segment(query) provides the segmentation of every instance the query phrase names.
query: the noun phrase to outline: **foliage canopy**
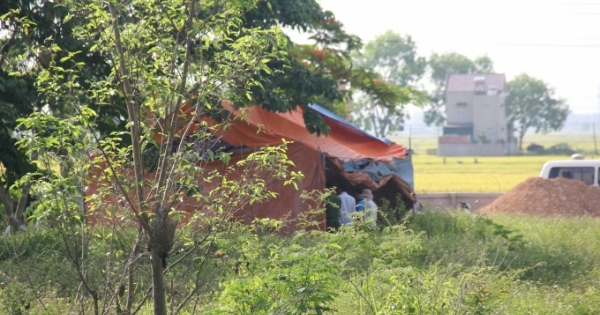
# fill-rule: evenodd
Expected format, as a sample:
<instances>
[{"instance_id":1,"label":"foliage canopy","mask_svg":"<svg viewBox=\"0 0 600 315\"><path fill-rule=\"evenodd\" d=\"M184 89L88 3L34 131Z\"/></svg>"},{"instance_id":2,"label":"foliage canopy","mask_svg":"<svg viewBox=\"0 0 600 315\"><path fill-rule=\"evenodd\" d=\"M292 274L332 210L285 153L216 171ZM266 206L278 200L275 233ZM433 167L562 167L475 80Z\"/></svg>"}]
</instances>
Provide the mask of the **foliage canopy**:
<instances>
[{"instance_id":1,"label":"foliage canopy","mask_svg":"<svg viewBox=\"0 0 600 315\"><path fill-rule=\"evenodd\" d=\"M429 104L425 112L424 119L426 124L431 125L442 126L445 120L444 111L444 104L445 98L444 91L447 76L451 74L492 73L494 72L492 59L484 55L472 60L463 55L454 52L452 53L439 54L435 53L429 58L428 63L431 70L431 75L430 79L434 86L433 90L429 96Z\"/></svg>"},{"instance_id":2,"label":"foliage canopy","mask_svg":"<svg viewBox=\"0 0 600 315\"><path fill-rule=\"evenodd\" d=\"M569 112L569 107L566 100L554 97L554 89L541 80L531 77L526 74L522 74L517 76L508 83L508 95L506 101L508 109L508 122L518 132L519 146L519 150L522 150L524 136L530 128L536 133L560 130L564 124Z\"/></svg>"},{"instance_id":3,"label":"foliage canopy","mask_svg":"<svg viewBox=\"0 0 600 315\"><path fill-rule=\"evenodd\" d=\"M367 44L362 52L354 55L355 62L359 66L372 69L381 76L381 84L387 84L397 97L389 99L381 99L372 94L364 93L360 99L356 101L354 111L357 123L368 130L373 130L376 136L383 137L392 132L403 129L404 117L405 117L404 106L410 103L420 105L423 100L424 95L416 89L416 85L425 72L426 62L424 58L416 56L416 45L410 36L402 36L391 31L388 31Z\"/></svg>"}]
</instances>

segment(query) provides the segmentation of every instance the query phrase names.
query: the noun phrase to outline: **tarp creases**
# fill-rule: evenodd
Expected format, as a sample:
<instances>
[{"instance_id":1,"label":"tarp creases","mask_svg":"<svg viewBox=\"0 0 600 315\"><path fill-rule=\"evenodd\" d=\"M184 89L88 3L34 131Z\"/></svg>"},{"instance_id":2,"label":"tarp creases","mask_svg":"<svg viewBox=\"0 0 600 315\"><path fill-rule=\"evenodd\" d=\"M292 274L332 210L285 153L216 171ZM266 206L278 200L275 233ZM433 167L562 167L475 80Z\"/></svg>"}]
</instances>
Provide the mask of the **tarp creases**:
<instances>
[{"instance_id":1,"label":"tarp creases","mask_svg":"<svg viewBox=\"0 0 600 315\"><path fill-rule=\"evenodd\" d=\"M359 172L367 174L374 182L378 182L387 176L394 175L402 179L410 188L414 190L414 172L410 155L407 155L405 159L393 159L389 162L375 161L371 159L367 159L340 161L342 164L345 172Z\"/></svg>"}]
</instances>

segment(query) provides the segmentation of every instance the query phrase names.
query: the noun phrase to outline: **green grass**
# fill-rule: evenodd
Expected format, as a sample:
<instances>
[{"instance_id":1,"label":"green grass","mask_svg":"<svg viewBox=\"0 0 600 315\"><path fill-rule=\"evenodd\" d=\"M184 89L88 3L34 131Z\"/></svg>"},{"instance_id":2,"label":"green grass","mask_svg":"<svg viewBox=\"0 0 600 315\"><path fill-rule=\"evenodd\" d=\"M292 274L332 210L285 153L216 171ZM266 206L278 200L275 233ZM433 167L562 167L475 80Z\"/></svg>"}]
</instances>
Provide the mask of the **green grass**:
<instances>
[{"instance_id":1,"label":"green grass","mask_svg":"<svg viewBox=\"0 0 600 315\"><path fill-rule=\"evenodd\" d=\"M422 232L423 250L413 263L426 266L459 264L466 266L485 266L491 271L481 277L499 276L488 283L489 299L496 300L496 309L489 314L600 314L600 268L597 263L600 258L600 218L544 218L516 215L499 215L488 217L472 217L460 214L431 213L413 219L407 226L413 230Z\"/></svg>"},{"instance_id":2,"label":"green grass","mask_svg":"<svg viewBox=\"0 0 600 315\"><path fill-rule=\"evenodd\" d=\"M214 249L226 252L230 258L211 259L204 288L199 294L197 308L187 307L182 314L485 314L599 314L600 304L600 218L545 218L511 215L480 217L457 213L429 213L408 218L405 225L381 231L363 231L347 230L340 234L320 233L300 233L286 237L235 230L222 234ZM51 230L0 241L0 314L62 314L69 310L76 312L77 282L69 265L64 260L65 251ZM182 293L192 282L200 262L193 258L166 275L169 286ZM104 270L110 266L106 264L106 248L90 247L90 267ZM90 270L89 279L100 290L104 284L98 270ZM143 288L148 286L148 274L142 271L135 279ZM252 263L238 270L235 262L248 259ZM142 257L137 272L147 269L147 258ZM148 301L142 308L141 314L151 314L151 305ZM169 294L169 300L182 298ZM169 261L177 260L177 253ZM175 246L183 246L179 240Z\"/></svg>"}]
</instances>

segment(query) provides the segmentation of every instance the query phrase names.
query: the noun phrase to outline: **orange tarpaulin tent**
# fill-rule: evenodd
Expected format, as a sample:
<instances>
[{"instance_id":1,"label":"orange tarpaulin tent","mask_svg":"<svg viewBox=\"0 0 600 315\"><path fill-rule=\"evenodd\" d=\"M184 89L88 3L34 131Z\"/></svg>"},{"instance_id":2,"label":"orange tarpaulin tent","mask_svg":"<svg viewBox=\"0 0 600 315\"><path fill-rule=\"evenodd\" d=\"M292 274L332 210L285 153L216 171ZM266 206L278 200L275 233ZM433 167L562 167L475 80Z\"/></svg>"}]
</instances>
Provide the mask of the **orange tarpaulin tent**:
<instances>
[{"instance_id":1,"label":"orange tarpaulin tent","mask_svg":"<svg viewBox=\"0 0 600 315\"><path fill-rule=\"evenodd\" d=\"M223 103L224 108L231 111L230 119L234 123L218 136L225 142L234 146L243 146L255 149L269 145L280 145L283 138L289 141L300 142L313 149L333 157L344 160L369 158L378 161L390 161L395 158L403 160L406 156L406 147L388 141L383 141L370 135L329 112L325 115L321 115L325 122L330 128L330 133L326 136L319 136L309 133L304 122L302 109L298 107L295 111L282 113L270 112L259 106L252 106L243 110L233 110L227 103ZM182 125L187 125L187 120L194 116L193 108L186 102L180 111L179 119ZM197 125L185 130L181 128L178 132L180 136L189 135L198 130ZM197 115L196 121L213 123L210 119L204 116ZM163 140L160 134L156 133L155 138L159 143ZM319 113L324 113L325 109L318 107ZM313 111L318 106L312 105Z\"/></svg>"},{"instance_id":2,"label":"orange tarpaulin tent","mask_svg":"<svg viewBox=\"0 0 600 315\"><path fill-rule=\"evenodd\" d=\"M355 190L347 192L356 196L359 189L368 188L372 190L377 204L381 204L384 197L394 203L398 193L409 210L416 200L412 185L412 165L409 154L405 148L386 139L379 139L350 124L334 114L314 105L308 110L314 110L322 117L331 130L327 136L319 136L308 132L304 123L302 108L298 107L295 111L282 113L270 112L259 106L250 106L242 111L234 110L224 102L223 107L230 110L229 126L215 135L223 144L241 150L232 150L232 162L241 159L250 151L269 145L279 145L285 140L294 142L288 145L287 155L295 164L295 171L303 172L304 178L296 190L292 185L284 186L282 182L272 182L270 189L278 194L276 198L260 204L256 203L247 205L234 215L248 222L256 218L290 219L286 230L296 229L294 219L314 205L303 201L300 196L303 191L321 190L325 189L327 180L337 186L344 182ZM216 124L205 115L197 115L189 104L184 104L177 119L181 123L177 133L179 137L189 136L199 129L201 123ZM202 211L202 206L194 202L193 198L185 198L177 205L178 210L191 211ZM207 171L223 169L223 163L219 161L209 162L203 166ZM164 145L162 135L157 131L154 139ZM151 119L151 123L158 130L159 121ZM321 229L325 229L324 214L322 220ZM193 118L197 124L187 124ZM152 179L152 174L147 174L148 181Z\"/></svg>"},{"instance_id":3,"label":"orange tarpaulin tent","mask_svg":"<svg viewBox=\"0 0 600 315\"><path fill-rule=\"evenodd\" d=\"M327 180L338 186L343 181L355 188L350 194L357 195L356 191L365 188L373 190L376 202L380 204L384 197L394 203L397 193L401 195L407 209L411 208L416 199L413 189L413 170L409 154L405 147L385 139L376 138L332 113L316 105L311 105L309 110L316 111L330 128L329 135L323 136L309 133L304 122L302 109L298 107L295 111L280 113L268 111L259 106L252 106L241 111L232 110L231 106L223 102L223 107L231 111L231 126L219 134L220 139L229 145L236 147L245 147L253 150L264 146L281 144L283 139L294 142L290 147L289 156L303 173L305 177L304 181L311 184L303 188L324 189ZM258 207L270 209L263 211L271 212L268 217L280 217L287 207L297 213L302 211L302 204L298 203L300 191L296 191L290 187L280 187L281 199L286 200L289 206L273 207L269 204L264 204ZM192 110L187 103L181 111L186 115L179 115L184 119L191 116ZM358 161L362 162L359 167L351 167ZM282 203L280 199L272 204ZM399 167L403 168L402 172L397 171ZM205 117L197 119L206 121Z\"/></svg>"}]
</instances>

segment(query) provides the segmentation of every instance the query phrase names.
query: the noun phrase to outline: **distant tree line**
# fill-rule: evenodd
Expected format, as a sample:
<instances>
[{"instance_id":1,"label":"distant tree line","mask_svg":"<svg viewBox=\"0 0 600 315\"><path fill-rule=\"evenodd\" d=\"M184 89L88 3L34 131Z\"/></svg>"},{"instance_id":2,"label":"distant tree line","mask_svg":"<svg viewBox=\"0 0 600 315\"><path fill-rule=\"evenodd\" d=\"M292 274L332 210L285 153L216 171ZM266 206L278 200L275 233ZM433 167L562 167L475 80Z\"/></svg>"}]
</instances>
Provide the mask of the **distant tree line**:
<instances>
[{"instance_id":1,"label":"distant tree line","mask_svg":"<svg viewBox=\"0 0 600 315\"><path fill-rule=\"evenodd\" d=\"M445 121L445 86L447 76L451 74L480 74L495 73L493 62L486 54L472 60L465 56L454 52L440 54L434 53L428 59L417 56L416 45L409 35L404 36L388 31L366 44L363 49L353 54L355 64L373 69L389 82L397 85L402 89L410 92L413 97L409 98L403 103L381 105L378 100L368 95L362 95L355 100L354 115L356 123L382 137L394 132L403 130L406 116L405 105L410 104L425 108L424 122L428 125L442 126ZM524 135L532 128L536 133L544 133L561 129L569 112L566 100L556 97L553 88L541 80L531 77L526 74L520 74L507 83L507 96L506 100L508 127L515 131L521 150ZM423 88L427 83L430 88Z\"/></svg>"}]
</instances>

